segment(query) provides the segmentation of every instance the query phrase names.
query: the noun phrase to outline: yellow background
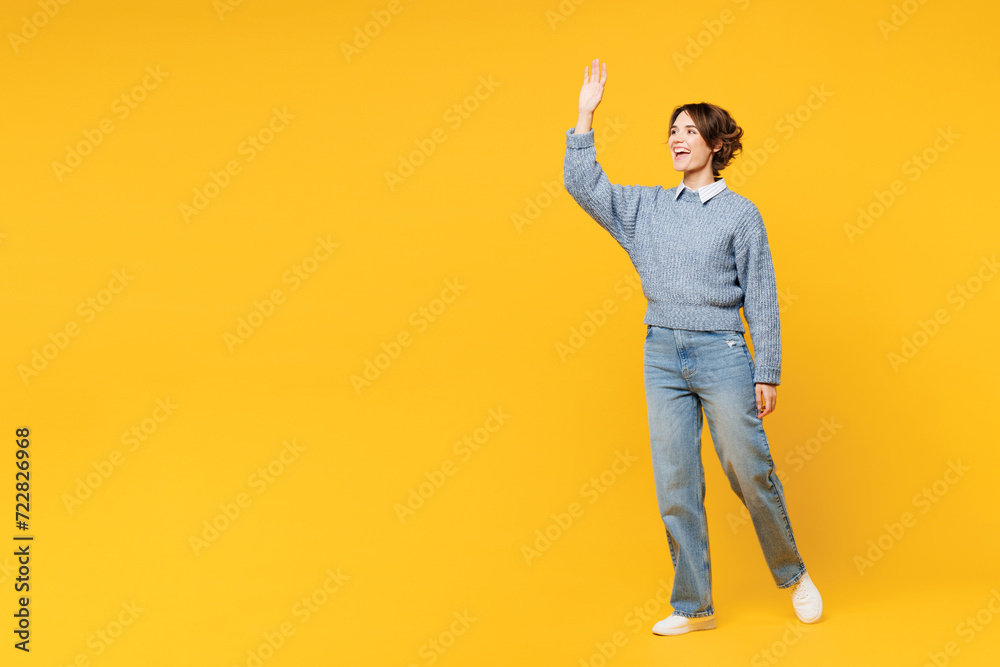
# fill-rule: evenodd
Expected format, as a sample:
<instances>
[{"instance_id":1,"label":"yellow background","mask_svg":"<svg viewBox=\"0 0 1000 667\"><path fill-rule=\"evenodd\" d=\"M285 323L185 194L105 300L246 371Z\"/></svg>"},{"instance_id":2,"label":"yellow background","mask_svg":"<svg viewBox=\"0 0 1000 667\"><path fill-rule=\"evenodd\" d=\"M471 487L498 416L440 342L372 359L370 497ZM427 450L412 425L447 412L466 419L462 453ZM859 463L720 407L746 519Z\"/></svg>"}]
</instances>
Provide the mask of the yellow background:
<instances>
[{"instance_id":1,"label":"yellow background","mask_svg":"<svg viewBox=\"0 0 1000 667\"><path fill-rule=\"evenodd\" d=\"M993 2L870 3L438 2L403 0L369 43L348 58L343 49L390 3L245 1L222 13L210 0L150 3L72 0L17 46L10 42L41 5L15 0L4 3L0 248L4 433L31 427L32 651L13 650L13 516L0 560L3 665L246 665L283 623L294 630L262 665L926 664L930 653L954 665L988 665L1000 649L1000 618L962 635L959 624L987 606L999 585L996 400L1000 280L985 279L959 309L952 290L971 281L1000 247L994 199L998 55ZM617 287L636 275L625 253L566 193L561 182L566 130L574 125L584 66L595 56L608 63L608 84L596 117L600 162L615 183L673 186L680 182L663 144L674 105L707 100L728 109L745 130L744 153L722 174L763 212L782 296L783 372L776 411L764 421L800 549L826 604L823 622L805 627L795 619L787 591L777 589L704 432L716 631L655 638L650 625L669 614L670 557L650 471L642 363L644 297ZM276 289L284 301L232 352L223 337ZM188 223L179 210L233 159L241 171ZM529 565L522 550L575 501L584 511ZM115 128L61 180L52 166L107 118ZM251 502L197 554L190 540L243 492ZM852 243L845 230L898 179L905 189ZM71 321L80 331L26 382L21 369ZM410 342L359 392L350 380L403 333ZM450 461L452 474L403 522L396 507ZM252 476L293 440L302 450L260 494ZM314 253L320 237L338 246L296 290L283 276ZM610 298L613 312L564 360L557 348ZM276 108L294 116L251 161L239 146L268 126ZM590 503L584 485L610 467L619 451L638 459ZM435 133L444 140L392 189L385 178ZM70 511L66 498L118 450L119 465ZM947 318L902 366L889 361L942 308ZM123 119L114 101L142 86L148 67L167 73ZM471 456L453 445L489 424L490 409L510 415ZM1 495L13 515L14 443L7 441ZM149 436L133 452L120 438L145 422ZM915 180L905 165L924 152L935 159ZM329 570L348 577L334 593L318 594ZM916 520L896 539L886 531L908 510ZM117 293L101 293L122 269L133 278ZM91 321L77 305L112 296ZM951 460L969 469L953 483L943 481ZM935 154L935 139L949 127L957 139ZM423 307L438 312L425 328L411 316ZM325 599L303 622L301 598ZM157 399L178 407L157 423ZM690 39L704 46L679 67ZM445 304L446 280L465 287ZM646 604L649 622L629 615ZM936 501L914 502L925 487ZM445 114L466 102L466 117ZM811 446L809 461L789 458Z\"/></svg>"}]
</instances>

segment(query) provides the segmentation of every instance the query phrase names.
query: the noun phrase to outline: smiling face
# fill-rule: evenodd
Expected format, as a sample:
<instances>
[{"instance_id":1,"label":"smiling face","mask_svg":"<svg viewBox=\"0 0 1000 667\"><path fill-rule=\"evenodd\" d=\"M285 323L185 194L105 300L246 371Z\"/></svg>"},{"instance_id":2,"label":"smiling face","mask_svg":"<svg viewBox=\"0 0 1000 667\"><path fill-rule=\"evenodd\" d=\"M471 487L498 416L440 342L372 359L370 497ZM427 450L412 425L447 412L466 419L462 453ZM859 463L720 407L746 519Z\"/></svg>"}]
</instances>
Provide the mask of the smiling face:
<instances>
[{"instance_id":1,"label":"smiling face","mask_svg":"<svg viewBox=\"0 0 1000 667\"><path fill-rule=\"evenodd\" d=\"M702 172L707 169L709 178L712 178L711 162L714 151L709 147L686 111L682 111L677 117L670 129L669 145L673 159L673 165L675 170L693 174Z\"/></svg>"}]
</instances>

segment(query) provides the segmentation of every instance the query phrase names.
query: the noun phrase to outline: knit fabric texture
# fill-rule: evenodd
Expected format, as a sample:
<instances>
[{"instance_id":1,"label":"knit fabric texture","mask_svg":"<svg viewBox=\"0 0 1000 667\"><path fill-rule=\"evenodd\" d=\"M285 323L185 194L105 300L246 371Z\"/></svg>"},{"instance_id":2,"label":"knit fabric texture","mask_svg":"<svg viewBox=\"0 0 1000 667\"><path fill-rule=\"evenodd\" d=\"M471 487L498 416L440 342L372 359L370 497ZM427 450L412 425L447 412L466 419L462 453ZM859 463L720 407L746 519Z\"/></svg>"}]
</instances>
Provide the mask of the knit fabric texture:
<instances>
[{"instance_id":1,"label":"knit fabric texture","mask_svg":"<svg viewBox=\"0 0 1000 667\"><path fill-rule=\"evenodd\" d=\"M780 325L776 283L765 226L757 207L748 199L726 188L705 202L690 188L612 184L597 160L593 129L578 136L571 127L567 132L563 183L575 201L619 243L629 256L640 277L644 295L648 301L644 324L691 330L745 331L739 311L742 306L754 348L754 383L780 384L781 356ZM677 188L684 188L676 200Z\"/></svg>"}]
</instances>

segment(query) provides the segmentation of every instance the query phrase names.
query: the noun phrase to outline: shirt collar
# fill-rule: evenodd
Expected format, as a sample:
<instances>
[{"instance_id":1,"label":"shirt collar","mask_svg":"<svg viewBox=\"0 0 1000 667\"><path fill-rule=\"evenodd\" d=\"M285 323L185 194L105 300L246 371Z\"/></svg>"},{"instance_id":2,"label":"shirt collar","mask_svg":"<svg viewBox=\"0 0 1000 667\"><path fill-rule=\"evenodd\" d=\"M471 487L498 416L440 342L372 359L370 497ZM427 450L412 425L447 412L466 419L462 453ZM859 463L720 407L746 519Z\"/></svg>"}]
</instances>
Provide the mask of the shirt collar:
<instances>
[{"instance_id":1,"label":"shirt collar","mask_svg":"<svg viewBox=\"0 0 1000 667\"><path fill-rule=\"evenodd\" d=\"M698 195L702 203L704 203L727 188L724 178L720 178L711 184L703 186L697 189L693 189L685 185L683 179L675 191L675 200L678 198L685 188L692 191Z\"/></svg>"}]
</instances>

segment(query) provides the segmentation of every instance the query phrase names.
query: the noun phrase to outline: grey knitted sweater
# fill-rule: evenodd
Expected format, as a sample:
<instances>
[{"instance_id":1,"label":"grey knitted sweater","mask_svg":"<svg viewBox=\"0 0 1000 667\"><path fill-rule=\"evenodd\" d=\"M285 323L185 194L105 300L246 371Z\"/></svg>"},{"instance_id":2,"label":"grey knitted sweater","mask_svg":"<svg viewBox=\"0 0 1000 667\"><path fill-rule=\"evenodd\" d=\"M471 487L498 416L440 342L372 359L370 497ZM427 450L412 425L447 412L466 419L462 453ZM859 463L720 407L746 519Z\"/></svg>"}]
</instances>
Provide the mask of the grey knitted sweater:
<instances>
[{"instance_id":1,"label":"grey knitted sweater","mask_svg":"<svg viewBox=\"0 0 1000 667\"><path fill-rule=\"evenodd\" d=\"M648 305L643 323L680 329L745 331L738 311L742 306L754 347L754 383L779 384L781 363L780 323L775 276L764 223L756 206L748 199L726 188L703 203L697 193L681 185L667 189L660 186L612 185L597 160L593 129L578 136L571 127L567 132L564 171L565 187L575 201L625 249L640 277ZM684 190L676 200L677 188Z\"/></svg>"}]
</instances>

